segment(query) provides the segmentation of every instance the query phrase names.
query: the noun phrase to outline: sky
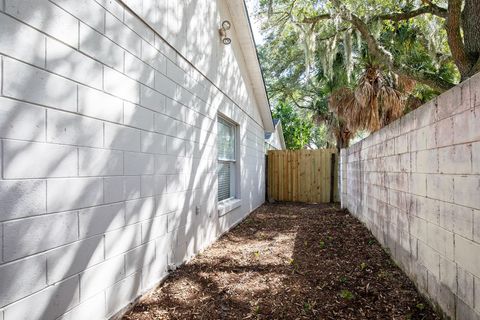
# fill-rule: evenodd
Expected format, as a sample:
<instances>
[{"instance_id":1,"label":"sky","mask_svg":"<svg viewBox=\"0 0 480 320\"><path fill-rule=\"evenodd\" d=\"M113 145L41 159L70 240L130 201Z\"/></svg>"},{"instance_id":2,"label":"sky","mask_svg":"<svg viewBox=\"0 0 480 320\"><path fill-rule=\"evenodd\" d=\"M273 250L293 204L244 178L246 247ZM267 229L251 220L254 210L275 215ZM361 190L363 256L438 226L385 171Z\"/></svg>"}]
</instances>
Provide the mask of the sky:
<instances>
[{"instance_id":1,"label":"sky","mask_svg":"<svg viewBox=\"0 0 480 320\"><path fill-rule=\"evenodd\" d=\"M256 44L259 45L263 44L263 38L260 32L260 21L255 18L254 13L258 8L258 0L245 0L248 10L249 14L253 32Z\"/></svg>"}]
</instances>

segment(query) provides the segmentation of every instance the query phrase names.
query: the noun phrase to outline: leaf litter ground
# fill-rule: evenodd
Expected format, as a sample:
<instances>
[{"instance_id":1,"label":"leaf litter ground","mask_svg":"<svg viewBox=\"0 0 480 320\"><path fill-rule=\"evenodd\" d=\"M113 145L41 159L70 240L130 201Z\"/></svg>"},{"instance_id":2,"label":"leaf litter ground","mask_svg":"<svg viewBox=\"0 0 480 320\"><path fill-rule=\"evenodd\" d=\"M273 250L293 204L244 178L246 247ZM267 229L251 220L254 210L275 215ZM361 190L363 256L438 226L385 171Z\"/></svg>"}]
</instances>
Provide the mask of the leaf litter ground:
<instances>
[{"instance_id":1,"label":"leaf litter ground","mask_svg":"<svg viewBox=\"0 0 480 320\"><path fill-rule=\"evenodd\" d=\"M201 254L171 274L163 284L150 294L142 298L138 304L124 316L124 320L169 319L440 319L406 276L392 261L372 235L358 220L337 206L283 203L264 205L251 214L247 219L220 239Z\"/></svg>"}]
</instances>

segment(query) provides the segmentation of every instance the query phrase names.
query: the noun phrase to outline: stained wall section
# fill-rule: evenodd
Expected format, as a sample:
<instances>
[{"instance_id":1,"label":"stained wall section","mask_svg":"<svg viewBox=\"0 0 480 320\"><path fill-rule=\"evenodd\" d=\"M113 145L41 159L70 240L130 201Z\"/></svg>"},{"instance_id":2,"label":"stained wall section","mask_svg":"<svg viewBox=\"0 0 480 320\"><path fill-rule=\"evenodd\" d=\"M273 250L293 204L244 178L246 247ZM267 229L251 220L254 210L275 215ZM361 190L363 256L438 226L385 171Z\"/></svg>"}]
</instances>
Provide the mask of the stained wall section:
<instances>
[{"instance_id":1,"label":"stained wall section","mask_svg":"<svg viewBox=\"0 0 480 320\"><path fill-rule=\"evenodd\" d=\"M421 290L452 319L480 319L480 74L441 95L437 98L347 149L341 151L340 173L342 206L347 209L364 223Z\"/></svg>"}]
</instances>

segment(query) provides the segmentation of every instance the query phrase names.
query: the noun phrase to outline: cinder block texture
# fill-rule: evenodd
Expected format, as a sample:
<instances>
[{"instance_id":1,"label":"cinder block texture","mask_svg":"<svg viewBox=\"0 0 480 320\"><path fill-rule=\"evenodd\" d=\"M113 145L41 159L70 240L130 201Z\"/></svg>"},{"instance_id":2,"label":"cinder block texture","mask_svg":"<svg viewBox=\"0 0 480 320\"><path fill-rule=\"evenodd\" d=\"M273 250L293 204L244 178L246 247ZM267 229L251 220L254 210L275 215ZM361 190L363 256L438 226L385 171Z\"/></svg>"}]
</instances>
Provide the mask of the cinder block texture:
<instances>
[{"instance_id":1,"label":"cinder block texture","mask_svg":"<svg viewBox=\"0 0 480 320\"><path fill-rule=\"evenodd\" d=\"M3 159L4 173L3 175L5 179L39 178L50 177L73 177L77 175L78 170L77 147L54 144L36 143L9 140L3 142Z\"/></svg>"},{"instance_id":2,"label":"cinder block texture","mask_svg":"<svg viewBox=\"0 0 480 320\"><path fill-rule=\"evenodd\" d=\"M46 256L42 254L31 258L24 259L11 263L0 266L0 283L2 287L0 294L0 303L3 305L7 305L17 300L25 297L33 293L42 289L46 286Z\"/></svg>"},{"instance_id":3,"label":"cinder block texture","mask_svg":"<svg viewBox=\"0 0 480 320\"><path fill-rule=\"evenodd\" d=\"M101 89L102 87L102 76L103 68L102 64L92 59L80 52L67 46L62 43L51 38L47 38L46 50L47 54L46 63L46 68L51 71L58 74L93 87Z\"/></svg>"},{"instance_id":4,"label":"cinder block texture","mask_svg":"<svg viewBox=\"0 0 480 320\"><path fill-rule=\"evenodd\" d=\"M15 0L5 0L5 9L6 13L13 16L23 22L45 33L50 37L63 41L73 47L78 46L78 20L71 15L54 4L47 1ZM49 20L49 24L45 22Z\"/></svg>"},{"instance_id":5,"label":"cinder block texture","mask_svg":"<svg viewBox=\"0 0 480 320\"><path fill-rule=\"evenodd\" d=\"M44 108L26 103L0 97L0 138L25 140L40 141L45 141L46 112Z\"/></svg>"},{"instance_id":6,"label":"cinder block texture","mask_svg":"<svg viewBox=\"0 0 480 320\"><path fill-rule=\"evenodd\" d=\"M79 211L79 236L81 239L96 235L100 235L108 231L120 228L125 225L125 204L122 202L104 206L99 206Z\"/></svg>"},{"instance_id":7,"label":"cinder block texture","mask_svg":"<svg viewBox=\"0 0 480 320\"><path fill-rule=\"evenodd\" d=\"M70 276L82 272L84 269L97 264L104 260L104 253L103 236L99 236L80 241L78 241L72 244L58 248L47 253L47 280L49 284L53 284Z\"/></svg>"},{"instance_id":8,"label":"cinder block texture","mask_svg":"<svg viewBox=\"0 0 480 320\"><path fill-rule=\"evenodd\" d=\"M76 212L62 213L29 218L4 223L4 260L8 261L36 253L66 244L74 241L78 239L78 218Z\"/></svg>"},{"instance_id":9,"label":"cinder block texture","mask_svg":"<svg viewBox=\"0 0 480 320\"><path fill-rule=\"evenodd\" d=\"M79 289L78 276L76 276L51 286L46 287L44 290L29 296L5 308L5 319L19 319L23 320L34 319L56 319L79 303ZM31 308L32 305L40 306L38 305L46 306L43 308Z\"/></svg>"},{"instance_id":10,"label":"cinder block texture","mask_svg":"<svg viewBox=\"0 0 480 320\"><path fill-rule=\"evenodd\" d=\"M78 178L74 179L53 179L47 181L47 212L55 212L89 207L102 204L103 200L103 179L99 178Z\"/></svg>"},{"instance_id":11,"label":"cinder block texture","mask_svg":"<svg viewBox=\"0 0 480 320\"><path fill-rule=\"evenodd\" d=\"M3 31L0 40L0 52L6 55L13 56L21 60L35 65L41 67L45 67L45 35L31 27L18 21L13 18L2 13L0 13L0 23ZM35 45L31 46L33 42Z\"/></svg>"},{"instance_id":12,"label":"cinder block texture","mask_svg":"<svg viewBox=\"0 0 480 320\"><path fill-rule=\"evenodd\" d=\"M0 0L0 320L108 319L167 276L167 263L182 263L207 246L265 201L265 176L264 124L250 76L251 66L245 65L244 48L222 46L211 26L218 24L218 18L232 20L223 0L201 1L192 6L177 0L174 10L165 10L163 1L91 0ZM238 162L241 172L236 185L242 205L225 215L218 216L217 185L217 114L225 116L237 124ZM410 132L392 129L403 136L390 136L389 154L396 159L386 165L398 168L393 179L399 194L392 194L392 208L405 206L410 177L405 170L410 167ZM466 218L462 214L456 227L469 242L479 238L465 230ZM204 38L187 37L185 22L199 27L195 32ZM469 201L454 192L454 199L462 207ZM386 188L377 188L378 199L389 194ZM478 148L473 143L470 148L474 158ZM198 230L208 230L208 234L198 237ZM424 170L423 180L426 184L428 170ZM385 175L375 181L380 185L385 179ZM419 193L425 195L428 189L425 185ZM440 226L447 234L455 231ZM239 38L232 29L232 39ZM426 150L426 138L421 148ZM472 170L478 171L472 160ZM459 173L448 168L450 174Z\"/></svg>"},{"instance_id":13,"label":"cinder block texture","mask_svg":"<svg viewBox=\"0 0 480 320\"><path fill-rule=\"evenodd\" d=\"M77 111L77 85L72 81L54 74L18 61L14 59L3 57L3 95L7 97L65 110L70 111Z\"/></svg>"},{"instance_id":14,"label":"cinder block texture","mask_svg":"<svg viewBox=\"0 0 480 320\"><path fill-rule=\"evenodd\" d=\"M382 244L391 248L414 248L411 254L400 257L394 253L393 257L417 285L434 303L442 308L445 314L454 319L479 319L479 302L474 299L480 292L480 286L474 287L480 277L480 120L478 111L480 86L480 74L454 88L358 143L340 152L340 185L342 206L364 222ZM404 164L392 154L391 140L395 141L395 153L405 157ZM402 226L408 240L407 247L397 231ZM386 202L390 205L379 205ZM372 198L374 205L370 204Z\"/></svg>"},{"instance_id":15,"label":"cinder block texture","mask_svg":"<svg viewBox=\"0 0 480 320\"><path fill-rule=\"evenodd\" d=\"M103 147L103 122L98 120L66 113L62 112L58 112L51 110L47 110L47 141L53 143L90 147L99 148Z\"/></svg>"},{"instance_id":16,"label":"cinder block texture","mask_svg":"<svg viewBox=\"0 0 480 320\"><path fill-rule=\"evenodd\" d=\"M78 91L78 112L84 115L91 117L109 121L119 123L123 123L123 101L115 96L112 96L101 91L84 86L79 86Z\"/></svg>"},{"instance_id":17,"label":"cinder block texture","mask_svg":"<svg viewBox=\"0 0 480 320\"><path fill-rule=\"evenodd\" d=\"M46 212L46 182L41 180L28 180L10 181L0 180L0 196L2 201L0 203L0 220L7 220L25 217L32 215L42 214Z\"/></svg>"}]
</instances>

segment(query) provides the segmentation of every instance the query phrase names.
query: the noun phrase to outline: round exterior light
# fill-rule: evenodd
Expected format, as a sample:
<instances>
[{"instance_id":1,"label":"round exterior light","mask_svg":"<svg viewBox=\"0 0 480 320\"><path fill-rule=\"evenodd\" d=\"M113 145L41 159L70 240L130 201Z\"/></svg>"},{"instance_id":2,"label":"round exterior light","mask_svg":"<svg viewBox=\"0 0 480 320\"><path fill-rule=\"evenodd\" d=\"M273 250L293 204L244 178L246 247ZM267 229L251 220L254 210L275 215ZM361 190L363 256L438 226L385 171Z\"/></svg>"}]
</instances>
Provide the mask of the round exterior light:
<instances>
[{"instance_id":1,"label":"round exterior light","mask_svg":"<svg viewBox=\"0 0 480 320\"><path fill-rule=\"evenodd\" d=\"M227 20L226 20L222 22L222 28L225 30L229 30L231 27L231 23Z\"/></svg>"},{"instance_id":2,"label":"round exterior light","mask_svg":"<svg viewBox=\"0 0 480 320\"><path fill-rule=\"evenodd\" d=\"M232 40L228 36L227 31L231 28L231 24L228 20L224 20L221 24L221 26L219 30L219 35L220 33L221 40L224 45L228 45L231 44Z\"/></svg>"}]
</instances>

